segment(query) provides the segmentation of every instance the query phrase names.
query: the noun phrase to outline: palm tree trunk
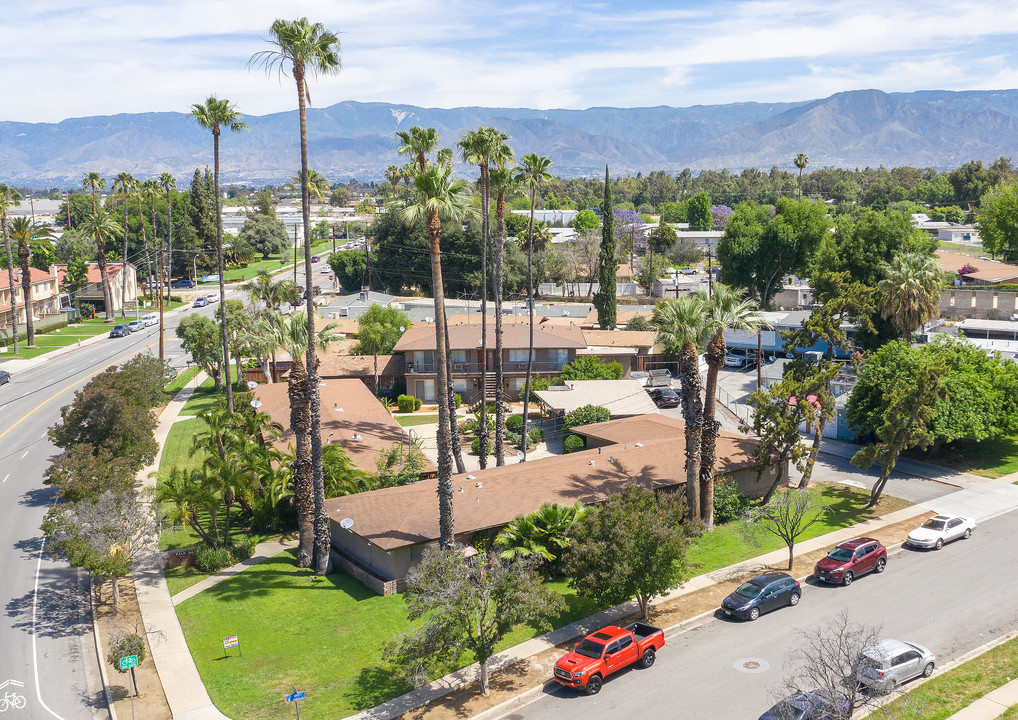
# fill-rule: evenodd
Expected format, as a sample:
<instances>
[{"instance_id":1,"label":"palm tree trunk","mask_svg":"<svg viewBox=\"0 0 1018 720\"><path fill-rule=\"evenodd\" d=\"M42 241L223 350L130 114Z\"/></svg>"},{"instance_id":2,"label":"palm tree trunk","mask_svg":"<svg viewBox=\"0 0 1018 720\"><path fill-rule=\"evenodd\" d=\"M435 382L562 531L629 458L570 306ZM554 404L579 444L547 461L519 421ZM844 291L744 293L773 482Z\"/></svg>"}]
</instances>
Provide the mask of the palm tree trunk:
<instances>
[{"instance_id":1,"label":"palm tree trunk","mask_svg":"<svg viewBox=\"0 0 1018 720\"><path fill-rule=\"evenodd\" d=\"M707 381L705 389L700 464L700 518L708 532L714 529L714 495L713 491L714 469L716 458L716 443L720 425L716 418L716 397L718 372L724 361L727 348L722 332L717 332L707 346L706 359L708 366Z\"/></svg>"},{"instance_id":2,"label":"palm tree trunk","mask_svg":"<svg viewBox=\"0 0 1018 720\"><path fill-rule=\"evenodd\" d=\"M173 270L172 266L173 260L173 238L172 231L173 227L172 218L172 203L170 190L167 187L168 236L167 261L165 268L165 273L168 280L172 280ZM168 304L171 300L171 282L166 282L166 301Z\"/></svg>"},{"instance_id":3,"label":"palm tree trunk","mask_svg":"<svg viewBox=\"0 0 1018 720\"><path fill-rule=\"evenodd\" d=\"M526 376L524 388L523 422L521 440L521 450L523 454L520 461L525 463L528 443L529 399L531 384L533 356L534 350L534 305L532 267L533 245L534 216L536 197L536 186L531 191L531 203L528 239L527 273L529 317L529 340Z\"/></svg>"},{"instance_id":4,"label":"palm tree trunk","mask_svg":"<svg viewBox=\"0 0 1018 720\"><path fill-rule=\"evenodd\" d=\"M487 420L487 319L486 315L487 303L487 253L489 238L489 224L486 173L486 164L482 163L480 168L482 213L481 244L481 298L480 302L481 316L481 405L479 417L480 425L478 433L480 449L479 464L480 469L487 469L487 454L489 442Z\"/></svg>"},{"instance_id":5,"label":"palm tree trunk","mask_svg":"<svg viewBox=\"0 0 1018 720\"><path fill-rule=\"evenodd\" d=\"M124 229L122 258L123 264L122 274L121 311L121 318L126 318L127 262L128 264L128 220L127 197L123 198Z\"/></svg>"},{"instance_id":6,"label":"palm tree trunk","mask_svg":"<svg viewBox=\"0 0 1018 720\"><path fill-rule=\"evenodd\" d=\"M137 197L138 203L139 221L141 229L146 266L147 280L151 281L152 277L151 264L151 260L143 212L141 192L139 188ZM148 285L146 282L144 293L148 295Z\"/></svg>"},{"instance_id":7,"label":"palm tree trunk","mask_svg":"<svg viewBox=\"0 0 1018 720\"><path fill-rule=\"evenodd\" d=\"M495 303L495 374L496 378L495 395L495 449L496 467L505 465L504 452L504 380L503 357L503 320L502 315L504 248L504 222L505 202L504 193L499 191L496 205L496 232L495 261L493 291Z\"/></svg>"},{"instance_id":8,"label":"palm tree trunk","mask_svg":"<svg viewBox=\"0 0 1018 720\"><path fill-rule=\"evenodd\" d=\"M456 409L455 404L455 392L452 381L450 344L448 330L448 326L446 322L444 333L446 356L448 385L446 391L450 410L449 417L450 443L457 472L461 474L467 472L462 456L462 451L459 440Z\"/></svg>"},{"instance_id":9,"label":"palm tree trunk","mask_svg":"<svg viewBox=\"0 0 1018 720\"><path fill-rule=\"evenodd\" d=\"M374 359L374 391L377 398L379 391L379 386L378 357L377 352L373 353Z\"/></svg>"},{"instance_id":10,"label":"palm tree trunk","mask_svg":"<svg viewBox=\"0 0 1018 720\"><path fill-rule=\"evenodd\" d=\"M217 230L217 257L219 280L221 342L223 349L223 365L225 372L226 407L229 412L234 412L233 401L232 384L230 380L230 361L227 322L225 307L225 272L222 230L222 221L220 191L220 172L219 133L214 131L214 176Z\"/></svg>"},{"instance_id":11,"label":"palm tree trunk","mask_svg":"<svg viewBox=\"0 0 1018 720\"><path fill-rule=\"evenodd\" d=\"M683 344L679 365L679 371L682 394L682 412L685 425L685 433L686 481L685 492L687 507L687 519L698 522L700 515L699 477L700 473L700 446L702 439L703 407L701 396L701 382L699 372L699 360L696 347L691 341Z\"/></svg>"},{"instance_id":12,"label":"palm tree trunk","mask_svg":"<svg viewBox=\"0 0 1018 720\"><path fill-rule=\"evenodd\" d=\"M308 438L310 419L306 398L307 384L307 375L302 361L299 355L293 358L288 379L288 394L290 406L290 423L295 435L295 458L293 464L293 490L298 519L299 543L297 561L298 567L311 567L314 544L314 512L312 468Z\"/></svg>"},{"instance_id":13,"label":"palm tree trunk","mask_svg":"<svg viewBox=\"0 0 1018 720\"><path fill-rule=\"evenodd\" d=\"M25 309L26 317L27 347L34 347L34 320L32 314L31 287L31 280L29 260L30 252L27 238L18 243L18 251L21 273L21 284L23 296L23 304ZM16 306L13 300L13 284L11 288L12 306L12 312L16 312Z\"/></svg>"},{"instance_id":14,"label":"palm tree trunk","mask_svg":"<svg viewBox=\"0 0 1018 720\"><path fill-rule=\"evenodd\" d=\"M11 288L11 317L14 354L18 354L19 348L17 310L13 298L13 288L15 287L14 274L14 268L6 210L0 214L0 223L2 223L2 229L5 247L8 276L9 288Z\"/></svg>"},{"instance_id":15,"label":"palm tree trunk","mask_svg":"<svg viewBox=\"0 0 1018 720\"><path fill-rule=\"evenodd\" d=\"M449 424L449 397L445 389L448 384L447 359L447 349L445 338L447 319L445 314L444 297L441 263L440 232L441 225L437 212L428 213L427 227L430 243L433 296L435 303L436 337L436 394L438 402L439 418L437 441L439 458L438 466L439 476L438 485L440 532L440 547L450 548L455 542L452 473L453 462Z\"/></svg>"}]
</instances>

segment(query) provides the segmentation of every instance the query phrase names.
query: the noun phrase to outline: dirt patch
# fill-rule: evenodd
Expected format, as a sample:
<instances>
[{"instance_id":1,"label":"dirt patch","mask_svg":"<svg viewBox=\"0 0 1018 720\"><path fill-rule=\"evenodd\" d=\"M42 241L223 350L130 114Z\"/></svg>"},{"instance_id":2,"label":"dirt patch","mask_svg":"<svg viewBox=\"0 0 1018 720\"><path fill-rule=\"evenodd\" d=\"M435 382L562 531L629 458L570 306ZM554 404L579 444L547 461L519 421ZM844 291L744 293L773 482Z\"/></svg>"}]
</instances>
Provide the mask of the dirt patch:
<instances>
[{"instance_id":1,"label":"dirt patch","mask_svg":"<svg viewBox=\"0 0 1018 720\"><path fill-rule=\"evenodd\" d=\"M477 684L451 692L423 707L405 714L410 720L462 720L473 717L547 681L552 676L554 664L574 641L570 641L531 657L493 674L490 679L488 697L480 696ZM731 583L724 583L700 590L653 607L650 614L650 623L666 628L719 608L721 600L730 593L736 583L758 572L732 576ZM867 533L867 537L873 537L888 546L902 542L909 532L935 513L931 512ZM759 571L776 570L787 572L797 578L811 573L815 562L825 555L829 548L795 556L792 570L787 570L787 563L764 567ZM635 621L638 617L633 615L622 622Z\"/></svg>"},{"instance_id":2,"label":"dirt patch","mask_svg":"<svg viewBox=\"0 0 1018 720\"><path fill-rule=\"evenodd\" d=\"M118 580L119 603L113 606L111 585L108 581L98 588L96 603L96 614L104 656L109 654L112 640L125 632L135 633L145 639L145 658L134 671L138 694L132 698L132 689L129 673L121 673L117 668L107 663L105 667L115 710L119 718L131 718L133 699L134 717L149 720L171 720L171 715L152 656L137 600L133 578L129 577Z\"/></svg>"}]
</instances>

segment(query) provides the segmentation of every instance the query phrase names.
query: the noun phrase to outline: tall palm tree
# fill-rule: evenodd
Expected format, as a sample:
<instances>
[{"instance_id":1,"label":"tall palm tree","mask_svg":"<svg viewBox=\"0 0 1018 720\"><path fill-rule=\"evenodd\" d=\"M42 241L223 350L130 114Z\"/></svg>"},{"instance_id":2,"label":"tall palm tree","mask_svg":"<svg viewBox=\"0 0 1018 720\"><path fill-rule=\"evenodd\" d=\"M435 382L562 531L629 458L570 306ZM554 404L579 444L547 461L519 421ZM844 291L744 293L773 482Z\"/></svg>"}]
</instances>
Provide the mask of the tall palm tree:
<instances>
[{"instance_id":1,"label":"tall palm tree","mask_svg":"<svg viewBox=\"0 0 1018 720\"><path fill-rule=\"evenodd\" d=\"M167 235L167 246L166 255L167 259L164 265L167 279L172 279L173 273L173 232L172 203L171 190L176 189L175 180L171 173L161 173L159 181L166 194L168 222ZM170 283L166 282L166 301L170 302ZM162 276L159 281L162 282Z\"/></svg>"},{"instance_id":2,"label":"tall palm tree","mask_svg":"<svg viewBox=\"0 0 1018 720\"><path fill-rule=\"evenodd\" d=\"M507 201L519 193L520 186L512 169L514 160L511 148L503 141L494 148L492 155L493 167L489 170L490 182L496 193L495 214L495 255L493 284L495 307L495 404L496 411L495 436L496 466L504 466L504 384L502 308L504 277L505 217Z\"/></svg>"},{"instance_id":3,"label":"tall palm tree","mask_svg":"<svg viewBox=\"0 0 1018 720\"><path fill-rule=\"evenodd\" d=\"M307 361L308 385L311 401L311 437L315 508L315 566L317 575L329 572L331 542L325 509L324 480L320 426L320 404L318 364L313 336L315 315L313 293L309 291L312 272L310 233L310 196L306 109L306 104L310 102L308 75L337 75L341 68L340 43L335 33L328 30L320 23L312 23L305 17L293 21L275 20L270 27L270 42L272 49L256 53L251 59L251 63L260 64L269 72L275 70L284 75L287 63L296 86L298 99L301 166L303 233L305 256L305 274L309 284L306 295L308 331Z\"/></svg>"},{"instance_id":4,"label":"tall palm tree","mask_svg":"<svg viewBox=\"0 0 1018 720\"><path fill-rule=\"evenodd\" d=\"M308 169L308 188L311 197L317 200L323 200L326 193L331 190L331 184L325 176L313 169ZM299 174L291 177L291 182L297 183L301 182L301 175Z\"/></svg>"},{"instance_id":5,"label":"tall palm tree","mask_svg":"<svg viewBox=\"0 0 1018 720\"><path fill-rule=\"evenodd\" d=\"M93 208L94 213L97 208L97 190L107 190L107 185L106 180L102 177L100 173L94 171L85 173L81 184L83 189L91 189Z\"/></svg>"},{"instance_id":6,"label":"tall palm tree","mask_svg":"<svg viewBox=\"0 0 1018 720\"><path fill-rule=\"evenodd\" d=\"M743 290L736 290L721 284L715 284L711 296L700 291L696 293L705 306L706 312L705 336L710 338L706 348L705 357L708 367L704 406L700 466L700 513L702 521L708 531L713 530L714 501L714 467L716 460L716 442L720 425L715 416L718 372L723 365L728 350L723 332L728 329L755 332L770 327L760 314L760 308L756 300L745 298Z\"/></svg>"},{"instance_id":7,"label":"tall palm tree","mask_svg":"<svg viewBox=\"0 0 1018 720\"><path fill-rule=\"evenodd\" d=\"M793 162L799 171L797 190L797 199L801 200L802 188L801 181L803 169L809 164L809 158L803 153L798 153Z\"/></svg>"},{"instance_id":8,"label":"tall palm tree","mask_svg":"<svg viewBox=\"0 0 1018 720\"><path fill-rule=\"evenodd\" d=\"M521 462L526 460L529 403L534 347L534 298L532 265L534 242L534 220L537 186L543 182L554 178L548 171L552 161L547 157L531 153L522 157L517 177L530 191L530 214L528 234L527 276L529 316L529 345L524 393L523 421L521 450L523 454Z\"/></svg>"},{"instance_id":9,"label":"tall palm tree","mask_svg":"<svg viewBox=\"0 0 1018 720\"><path fill-rule=\"evenodd\" d=\"M106 314L105 321L109 323L113 322L113 305L109 282L109 277L105 257L105 247L107 242L115 238L121 230L116 220L103 207L98 207L95 213L85 219L79 229L94 240L97 250L97 260L102 281Z\"/></svg>"},{"instance_id":10,"label":"tall palm tree","mask_svg":"<svg viewBox=\"0 0 1018 720\"><path fill-rule=\"evenodd\" d=\"M942 282L935 259L931 256L915 253L905 253L895 257L890 265L884 268L885 278L879 282L877 287L879 294L878 307L884 319L890 318L906 340L926 322L937 315Z\"/></svg>"},{"instance_id":11,"label":"tall palm tree","mask_svg":"<svg viewBox=\"0 0 1018 720\"><path fill-rule=\"evenodd\" d=\"M281 316L277 310L284 302L294 306L299 300L296 286L291 280L282 280L274 282L271 275L266 269L262 268L254 279L242 286L243 290L247 292L252 303L262 302L265 306L264 310L259 314L256 323L265 323L269 334L273 333L275 327L279 324ZM271 358L271 363L269 371L265 373L269 383L274 383L276 379L276 349L273 345L269 351ZM247 344L252 344L250 337Z\"/></svg>"},{"instance_id":12,"label":"tall palm tree","mask_svg":"<svg viewBox=\"0 0 1018 720\"><path fill-rule=\"evenodd\" d=\"M33 309L31 297L32 289L30 260L31 254L31 241L35 238L48 238L51 234L48 228L32 223L29 217L19 216L11 219L10 224L10 233L17 243L21 277L21 282L26 319L27 343L28 347L34 347L34 326ZM15 310L12 291L12 311Z\"/></svg>"},{"instance_id":13,"label":"tall palm tree","mask_svg":"<svg viewBox=\"0 0 1018 720\"><path fill-rule=\"evenodd\" d=\"M150 282L155 281L157 290L156 295L159 295L158 284L158 280L160 269L160 243L157 232L156 215L156 202L162 191L160 184L154 180L147 180L142 183L142 193L149 206L150 212L150 219L152 231L152 248L155 271L153 272L151 264L149 270ZM148 294L152 294L150 286Z\"/></svg>"},{"instance_id":14,"label":"tall palm tree","mask_svg":"<svg viewBox=\"0 0 1018 720\"><path fill-rule=\"evenodd\" d=\"M446 331L447 322L445 310L441 260L441 220L443 216L454 221L462 219L468 212L465 195L466 185L464 181L451 178L449 168L440 166L431 166L419 172L413 179L407 205L399 212L404 222L410 225L421 223L425 224L430 244L432 283L435 306L436 336L436 392L439 410L438 444L440 545L446 549L455 543L454 533L452 471L452 434L450 428L450 397L446 389L449 385Z\"/></svg>"},{"instance_id":15,"label":"tall palm tree","mask_svg":"<svg viewBox=\"0 0 1018 720\"><path fill-rule=\"evenodd\" d=\"M111 187L112 191L122 196L123 204L123 244L122 259L125 275L128 261L128 218L127 197L136 190L137 181L130 173L122 172L115 177ZM122 318L126 317L126 298L127 284L126 279L122 282L121 314Z\"/></svg>"},{"instance_id":16,"label":"tall palm tree","mask_svg":"<svg viewBox=\"0 0 1018 720\"><path fill-rule=\"evenodd\" d=\"M19 347L17 312L14 300L14 266L11 248L7 212L10 207L17 204L21 197L17 191L5 184L0 184L0 220L4 241L11 301L11 318L14 354L19 353Z\"/></svg>"},{"instance_id":17,"label":"tall palm tree","mask_svg":"<svg viewBox=\"0 0 1018 720\"><path fill-rule=\"evenodd\" d=\"M692 521L700 521L700 459L703 418L702 384L699 369L699 356L697 347L703 338L706 322L706 307L701 297L688 295L674 299L665 299L655 307L652 323L658 331L658 341L662 343L666 354L679 356L678 372L681 384L682 413L685 426L684 430L686 446L685 453L687 517Z\"/></svg>"},{"instance_id":18,"label":"tall palm tree","mask_svg":"<svg viewBox=\"0 0 1018 720\"><path fill-rule=\"evenodd\" d=\"M386 180L395 192L399 183L403 177L401 168L395 165L391 165L386 168L385 175Z\"/></svg>"},{"instance_id":19,"label":"tall palm tree","mask_svg":"<svg viewBox=\"0 0 1018 720\"><path fill-rule=\"evenodd\" d=\"M221 301L225 303L225 271L222 236L222 218L220 188L220 135L224 128L233 132L239 132L249 127L240 119L244 116L237 111L235 105L224 99L220 99L211 94L203 104L192 104L192 115L200 126L211 131L213 138L214 162L214 185L216 208L216 236L219 285L219 294ZM229 380L229 346L226 312L221 314L221 339L224 355L224 366ZM226 386L226 400L228 410L233 411L232 383L227 381Z\"/></svg>"},{"instance_id":20,"label":"tall palm tree","mask_svg":"<svg viewBox=\"0 0 1018 720\"><path fill-rule=\"evenodd\" d=\"M145 198L145 182L137 180L134 183L133 188L137 203L142 240L142 245L145 256L145 265L147 269L147 278L144 287L147 295L151 278L151 259L148 242L144 212L143 211L143 202Z\"/></svg>"},{"instance_id":21,"label":"tall palm tree","mask_svg":"<svg viewBox=\"0 0 1018 720\"><path fill-rule=\"evenodd\" d=\"M427 171L429 166L428 155L436 150L439 142L439 133L433 128L423 128L419 126L412 126L409 131L398 131L396 135L401 144L397 149L398 153L413 158L408 169L410 176L408 183L408 190L412 196L414 179ZM436 353L445 359L446 383L435 388L438 394L447 395L450 411L447 419L449 427L449 444L458 474L466 471L458 439L458 429L454 398L455 394L451 379L451 355L449 351L448 327L443 314L441 327L436 323ZM442 149L437 152L439 166L449 171L452 165L443 161L447 154L447 149ZM436 304L436 316L440 313Z\"/></svg>"}]
</instances>

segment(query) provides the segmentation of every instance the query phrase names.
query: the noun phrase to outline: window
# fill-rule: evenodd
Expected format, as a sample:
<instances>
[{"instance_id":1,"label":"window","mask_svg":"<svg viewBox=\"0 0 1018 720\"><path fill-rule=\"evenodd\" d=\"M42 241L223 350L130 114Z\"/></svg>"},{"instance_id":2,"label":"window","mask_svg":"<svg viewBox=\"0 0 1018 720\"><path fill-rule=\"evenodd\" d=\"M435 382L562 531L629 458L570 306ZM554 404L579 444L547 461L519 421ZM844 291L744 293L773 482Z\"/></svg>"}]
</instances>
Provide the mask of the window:
<instances>
[{"instance_id":1,"label":"window","mask_svg":"<svg viewBox=\"0 0 1018 720\"><path fill-rule=\"evenodd\" d=\"M435 361L434 358L434 350L426 350L424 351L415 351L415 362L422 365L430 366L434 366Z\"/></svg>"},{"instance_id":2,"label":"window","mask_svg":"<svg viewBox=\"0 0 1018 720\"><path fill-rule=\"evenodd\" d=\"M467 386L467 382L468 382L466 378L454 378L453 383L454 391L459 392L464 392L468 389Z\"/></svg>"},{"instance_id":3,"label":"window","mask_svg":"<svg viewBox=\"0 0 1018 720\"><path fill-rule=\"evenodd\" d=\"M619 642L614 642L609 645L606 651L606 655L611 655L619 651Z\"/></svg>"},{"instance_id":4,"label":"window","mask_svg":"<svg viewBox=\"0 0 1018 720\"><path fill-rule=\"evenodd\" d=\"M514 377L509 379L509 386L510 390L519 392L522 391L525 385L525 377Z\"/></svg>"},{"instance_id":5,"label":"window","mask_svg":"<svg viewBox=\"0 0 1018 720\"><path fill-rule=\"evenodd\" d=\"M619 640L619 649L621 650L626 648L630 646L633 642L631 637L626 637Z\"/></svg>"},{"instance_id":6,"label":"window","mask_svg":"<svg viewBox=\"0 0 1018 720\"><path fill-rule=\"evenodd\" d=\"M554 348L548 350L548 361L552 364L560 367L568 363L569 359L569 354L567 349L563 348Z\"/></svg>"},{"instance_id":7,"label":"window","mask_svg":"<svg viewBox=\"0 0 1018 720\"><path fill-rule=\"evenodd\" d=\"M917 651L908 651L902 655L902 662L911 662L919 659L920 655Z\"/></svg>"},{"instance_id":8,"label":"window","mask_svg":"<svg viewBox=\"0 0 1018 720\"><path fill-rule=\"evenodd\" d=\"M955 518L948 522L947 528L953 528L961 524L962 520L959 518Z\"/></svg>"},{"instance_id":9,"label":"window","mask_svg":"<svg viewBox=\"0 0 1018 720\"><path fill-rule=\"evenodd\" d=\"M467 350L453 350L451 356L451 361L454 363L467 363Z\"/></svg>"},{"instance_id":10,"label":"window","mask_svg":"<svg viewBox=\"0 0 1018 720\"><path fill-rule=\"evenodd\" d=\"M527 349L509 349L509 362L526 362L528 358L528 353ZM533 352L530 357L536 357L536 352Z\"/></svg>"},{"instance_id":11,"label":"window","mask_svg":"<svg viewBox=\"0 0 1018 720\"><path fill-rule=\"evenodd\" d=\"M877 547L876 545L872 545L865 548L864 549L864 554L868 555L876 551Z\"/></svg>"}]
</instances>

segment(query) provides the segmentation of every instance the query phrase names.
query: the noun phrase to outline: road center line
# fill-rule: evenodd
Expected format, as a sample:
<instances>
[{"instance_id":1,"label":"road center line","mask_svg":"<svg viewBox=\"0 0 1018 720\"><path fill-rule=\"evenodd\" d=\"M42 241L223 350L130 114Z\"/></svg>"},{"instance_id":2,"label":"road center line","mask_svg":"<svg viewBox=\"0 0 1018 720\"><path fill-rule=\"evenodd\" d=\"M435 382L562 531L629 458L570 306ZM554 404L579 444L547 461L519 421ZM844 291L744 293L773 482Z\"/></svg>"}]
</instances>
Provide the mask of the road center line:
<instances>
[{"instance_id":1,"label":"road center line","mask_svg":"<svg viewBox=\"0 0 1018 720\"><path fill-rule=\"evenodd\" d=\"M29 417L54 399L84 380L86 380L102 372L108 367L119 364L124 361L142 352L155 346L157 343L152 343L118 359L89 374L79 378L71 384L58 391L29 411L9 428L0 434L0 440L12 431ZM47 437L44 432L43 437Z\"/></svg>"}]
</instances>

